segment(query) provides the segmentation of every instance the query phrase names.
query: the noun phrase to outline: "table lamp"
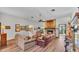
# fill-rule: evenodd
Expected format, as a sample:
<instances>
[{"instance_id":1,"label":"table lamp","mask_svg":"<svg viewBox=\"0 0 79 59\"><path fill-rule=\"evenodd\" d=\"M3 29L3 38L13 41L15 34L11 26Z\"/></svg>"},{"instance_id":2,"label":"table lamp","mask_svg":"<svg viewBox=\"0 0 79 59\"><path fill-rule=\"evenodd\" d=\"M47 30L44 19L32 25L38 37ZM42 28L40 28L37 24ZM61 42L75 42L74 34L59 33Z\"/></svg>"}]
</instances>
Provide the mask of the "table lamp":
<instances>
[{"instance_id":1,"label":"table lamp","mask_svg":"<svg viewBox=\"0 0 79 59\"><path fill-rule=\"evenodd\" d=\"M2 33L4 33L5 26L2 25L2 27L1 25Z\"/></svg>"}]
</instances>

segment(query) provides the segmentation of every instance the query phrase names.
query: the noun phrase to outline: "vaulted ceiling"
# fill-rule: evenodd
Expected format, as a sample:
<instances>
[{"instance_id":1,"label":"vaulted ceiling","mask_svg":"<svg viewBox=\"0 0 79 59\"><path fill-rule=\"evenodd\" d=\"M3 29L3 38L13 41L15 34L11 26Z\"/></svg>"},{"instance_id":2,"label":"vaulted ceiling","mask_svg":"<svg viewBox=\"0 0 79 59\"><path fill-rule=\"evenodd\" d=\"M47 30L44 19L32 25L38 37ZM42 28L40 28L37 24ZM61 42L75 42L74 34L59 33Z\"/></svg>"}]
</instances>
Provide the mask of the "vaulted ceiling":
<instances>
[{"instance_id":1,"label":"vaulted ceiling","mask_svg":"<svg viewBox=\"0 0 79 59\"><path fill-rule=\"evenodd\" d=\"M0 12L4 13L15 16L24 18L24 19L28 20L29 19L34 20L38 20L43 19L44 20L56 18L61 18L67 16L72 16L72 15L76 9L76 7L0 7Z\"/></svg>"}]
</instances>

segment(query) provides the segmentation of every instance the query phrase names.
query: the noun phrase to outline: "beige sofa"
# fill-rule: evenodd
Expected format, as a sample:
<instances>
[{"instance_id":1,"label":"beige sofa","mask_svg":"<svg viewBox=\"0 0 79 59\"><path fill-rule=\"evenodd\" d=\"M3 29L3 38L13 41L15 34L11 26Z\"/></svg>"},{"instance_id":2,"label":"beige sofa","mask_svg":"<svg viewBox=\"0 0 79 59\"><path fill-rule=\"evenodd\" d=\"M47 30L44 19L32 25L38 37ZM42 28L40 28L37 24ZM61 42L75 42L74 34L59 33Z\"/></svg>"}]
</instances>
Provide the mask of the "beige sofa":
<instances>
[{"instance_id":1,"label":"beige sofa","mask_svg":"<svg viewBox=\"0 0 79 59\"><path fill-rule=\"evenodd\" d=\"M35 43L35 39L30 39L28 40L25 36L20 34L16 34L15 37L16 45L22 49L23 50L29 49L30 48L34 46L35 46L36 42Z\"/></svg>"}]
</instances>

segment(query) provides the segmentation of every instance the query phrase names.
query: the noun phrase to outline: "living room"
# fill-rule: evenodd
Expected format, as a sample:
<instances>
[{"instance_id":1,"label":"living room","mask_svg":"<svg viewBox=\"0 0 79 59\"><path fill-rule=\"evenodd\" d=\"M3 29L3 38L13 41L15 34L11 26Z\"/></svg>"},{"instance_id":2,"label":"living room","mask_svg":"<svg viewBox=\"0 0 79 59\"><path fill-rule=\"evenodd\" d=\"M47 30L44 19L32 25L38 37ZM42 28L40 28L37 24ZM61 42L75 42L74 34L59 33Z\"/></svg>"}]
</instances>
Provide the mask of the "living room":
<instances>
[{"instance_id":1,"label":"living room","mask_svg":"<svg viewBox=\"0 0 79 59\"><path fill-rule=\"evenodd\" d=\"M0 51L5 52L3 51L8 52L18 52L22 51L33 52L64 52L65 50L64 43L65 45L64 39L65 41L66 29L67 29L65 25L69 24L67 23L71 21L72 21L72 20L74 16L77 11L78 8L74 7L58 7L60 8L56 7L38 7L40 8L36 7L0 7ZM72 47L70 50L73 49Z\"/></svg>"}]
</instances>

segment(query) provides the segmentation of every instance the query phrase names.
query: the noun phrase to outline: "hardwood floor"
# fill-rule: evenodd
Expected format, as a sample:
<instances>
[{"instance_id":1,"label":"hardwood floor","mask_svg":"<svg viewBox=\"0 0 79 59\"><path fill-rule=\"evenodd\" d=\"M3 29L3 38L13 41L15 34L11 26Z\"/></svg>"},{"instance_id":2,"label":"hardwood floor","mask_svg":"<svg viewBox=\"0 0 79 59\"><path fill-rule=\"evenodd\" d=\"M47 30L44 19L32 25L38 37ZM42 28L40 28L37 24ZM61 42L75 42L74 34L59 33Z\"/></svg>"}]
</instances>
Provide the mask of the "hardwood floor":
<instances>
[{"instance_id":1,"label":"hardwood floor","mask_svg":"<svg viewBox=\"0 0 79 59\"><path fill-rule=\"evenodd\" d=\"M38 46L37 45L29 49L25 50L25 52L64 52L64 41L61 39L55 39L51 41L45 48ZM6 47L0 49L0 52L23 52L23 50L22 50L17 46L13 43L15 42L14 41L10 42L10 44Z\"/></svg>"}]
</instances>

